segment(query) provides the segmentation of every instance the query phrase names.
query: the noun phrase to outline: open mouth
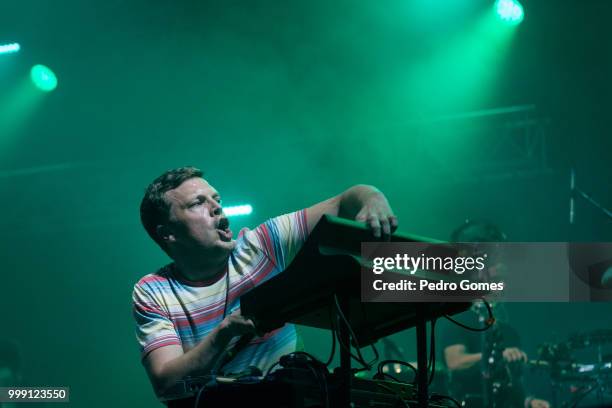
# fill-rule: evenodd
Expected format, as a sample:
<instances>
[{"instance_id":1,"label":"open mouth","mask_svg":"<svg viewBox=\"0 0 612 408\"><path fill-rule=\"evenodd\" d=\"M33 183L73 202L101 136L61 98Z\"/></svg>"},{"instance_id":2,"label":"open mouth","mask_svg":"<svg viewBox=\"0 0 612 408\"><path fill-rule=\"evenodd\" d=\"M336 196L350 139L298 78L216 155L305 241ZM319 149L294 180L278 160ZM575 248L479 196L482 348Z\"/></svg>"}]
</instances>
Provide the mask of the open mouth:
<instances>
[{"instance_id":1,"label":"open mouth","mask_svg":"<svg viewBox=\"0 0 612 408\"><path fill-rule=\"evenodd\" d=\"M221 229L217 229L217 231L222 240L227 242L231 241L233 235L232 231L228 228L223 230Z\"/></svg>"},{"instance_id":2,"label":"open mouth","mask_svg":"<svg viewBox=\"0 0 612 408\"><path fill-rule=\"evenodd\" d=\"M231 241L233 235L231 230L229 227L229 220L226 218L221 218L217 226L217 230L221 239L227 242Z\"/></svg>"}]
</instances>

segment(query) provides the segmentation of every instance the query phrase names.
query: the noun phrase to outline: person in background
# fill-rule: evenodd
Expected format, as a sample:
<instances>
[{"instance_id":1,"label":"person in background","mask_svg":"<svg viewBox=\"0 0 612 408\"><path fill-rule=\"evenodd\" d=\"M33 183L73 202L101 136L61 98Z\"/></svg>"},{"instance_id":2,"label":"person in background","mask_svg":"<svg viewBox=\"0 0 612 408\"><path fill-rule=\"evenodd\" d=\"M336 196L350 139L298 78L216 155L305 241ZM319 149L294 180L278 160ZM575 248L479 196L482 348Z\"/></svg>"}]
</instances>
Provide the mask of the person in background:
<instances>
[{"instance_id":1,"label":"person in background","mask_svg":"<svg viewBox=\"0 0 612 408\"><path fill-rule=\"evenodd\" d=\"M467 408L484 408L486 382L484 376L485 370L482 362L483 354L487 355L486 345L495 335L495 342L501 345L501 356L505 377L504 382L512 385L502 387L501 391L503 395L496 400L503 402L495 408L551 408L547 401L529 396L525 393L521 372L524 365L528 360L526 353L521 349L521 341L518 332L501 317L504 313L503 304L497 303L493 307L496 320L492 327L483 332L470 331L447 321L442 328L440 337L443 356L449 375L449 392L456 399L463 402ZM503 242L507 240L506 235L496 226L490 223L468 221L453 232L451 238L451 242ZM470 310L452 317L470 327L483 327L483 308L476 303ZM503 265L493 263L488 272L493 277L503 269Z\"/></svg>"}]
</instances>

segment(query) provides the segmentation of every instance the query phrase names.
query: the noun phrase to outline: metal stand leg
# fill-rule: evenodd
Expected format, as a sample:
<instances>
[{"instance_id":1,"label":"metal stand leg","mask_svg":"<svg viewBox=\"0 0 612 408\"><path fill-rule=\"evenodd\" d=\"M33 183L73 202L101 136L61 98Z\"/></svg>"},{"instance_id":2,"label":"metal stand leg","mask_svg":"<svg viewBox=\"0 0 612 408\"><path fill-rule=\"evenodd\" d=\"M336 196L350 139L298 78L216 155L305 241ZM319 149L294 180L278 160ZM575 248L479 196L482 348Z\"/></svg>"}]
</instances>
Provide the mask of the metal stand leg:
<instances>
[{"instance_id":1,"label":"metal stand leg","mask_svg":"<svg viewBox=\"0 0 612 408\"><path fill-rule=\"evenodd\" d=\"M416 329L417 353L417 377L418 391L417 397L419 407L428 407L428 390L427 355L427 337L425 313L425 305L421 304L417 304L416 309L416 316L417 320Z\"/></svg>"},{"instance_id":2,"label":"metal stand leg","mask_svg":"<svg viewBox=\"0 0 612 408\"><path fill-rule=\"evenodd\" d=\"M339 406L343 408L351 408L351 384L352 380L350 348L351 346L350 335L349 331L343 321L338 326L338 333L340 342L348 347L346 349L340 346L340 375L339 400ZM350 321L349 312L349 306L348 297L344 296L340 296L338 297L340 307L347 321Z\"/></svg>"}]
</instances>

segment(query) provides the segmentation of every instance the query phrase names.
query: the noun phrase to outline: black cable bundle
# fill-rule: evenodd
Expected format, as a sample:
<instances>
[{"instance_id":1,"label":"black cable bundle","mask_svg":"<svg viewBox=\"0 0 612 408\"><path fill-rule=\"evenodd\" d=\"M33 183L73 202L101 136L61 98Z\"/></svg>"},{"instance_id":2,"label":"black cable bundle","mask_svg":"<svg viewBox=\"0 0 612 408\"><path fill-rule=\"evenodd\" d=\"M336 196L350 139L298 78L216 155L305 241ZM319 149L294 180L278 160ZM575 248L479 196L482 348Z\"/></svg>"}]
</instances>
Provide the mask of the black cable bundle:
<instances>
[{"instance_id":1,"label":"black cable bundle","mask_svg":"<svg viewBox=\"0 0 612 408\"><path fill-rule=\"evenodd\" d=\"M279 365L288 370L298 370L303 368L307 368L312 373L315 380L319 387L324 406L328 408L329 406L328 375L329 373L326 364L320 361L312 355L306 352L301 351L297 351L284 355L265 372L264 380L268 379L274 368Z\"/></svg>"}]
</instances>

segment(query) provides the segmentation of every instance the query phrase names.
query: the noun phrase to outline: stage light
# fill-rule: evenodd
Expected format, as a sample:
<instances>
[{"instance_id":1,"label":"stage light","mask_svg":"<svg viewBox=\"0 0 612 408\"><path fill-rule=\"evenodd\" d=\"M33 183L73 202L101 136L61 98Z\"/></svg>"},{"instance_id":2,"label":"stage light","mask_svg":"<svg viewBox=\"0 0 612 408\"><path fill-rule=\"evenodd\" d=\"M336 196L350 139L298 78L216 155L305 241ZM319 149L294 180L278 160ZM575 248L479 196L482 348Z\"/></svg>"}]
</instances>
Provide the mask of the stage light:
<instances>
[{"instance_id":1,"label":"stage light","mask_svg":"<svg viewBox=\"0 0 612 408\"><path fill-rule=\"evenodd\" d=\"M15 53L19 51L21 46L17 43L9 43L11 44L6 44L0 45L0 54L6 54Z\"/></svg>"},{"instance_id":2,"label":"stage light","mask_svg":"<svg viewBox=\"0 0 612 408\"><path fill-rule=\"evenodd\" d=\"M45 92L49 92L55 89L57 85L57 78L53 71L49 68L43 65L38 64L38 65L33 66L30 72L30 76L32 81L36 86L36 87Z\"/></svg>"},{"instance_id":3,"label":"stage light","mask_svg":"<svg viewBox=\"0 0 612 408\"><path fill-rule=\"evenodd\" d=\"M511 25L517 25L521 23L524 17L524 12L522 6L518 0L496 0L494 7L498 17L504 22Z\"/></svg>"},{"instance_id":4,"label":"stage light","mask_svg":"<svg viewBox=\"0 0 612 408\"><path fill-rule=\"evenodd\" d=\"M252 213L252 206L247 204L248 205L241 205L225 207L223 208L223 212L227 217L236 216L248 215Z\"/></svg>"}]
</instances>

